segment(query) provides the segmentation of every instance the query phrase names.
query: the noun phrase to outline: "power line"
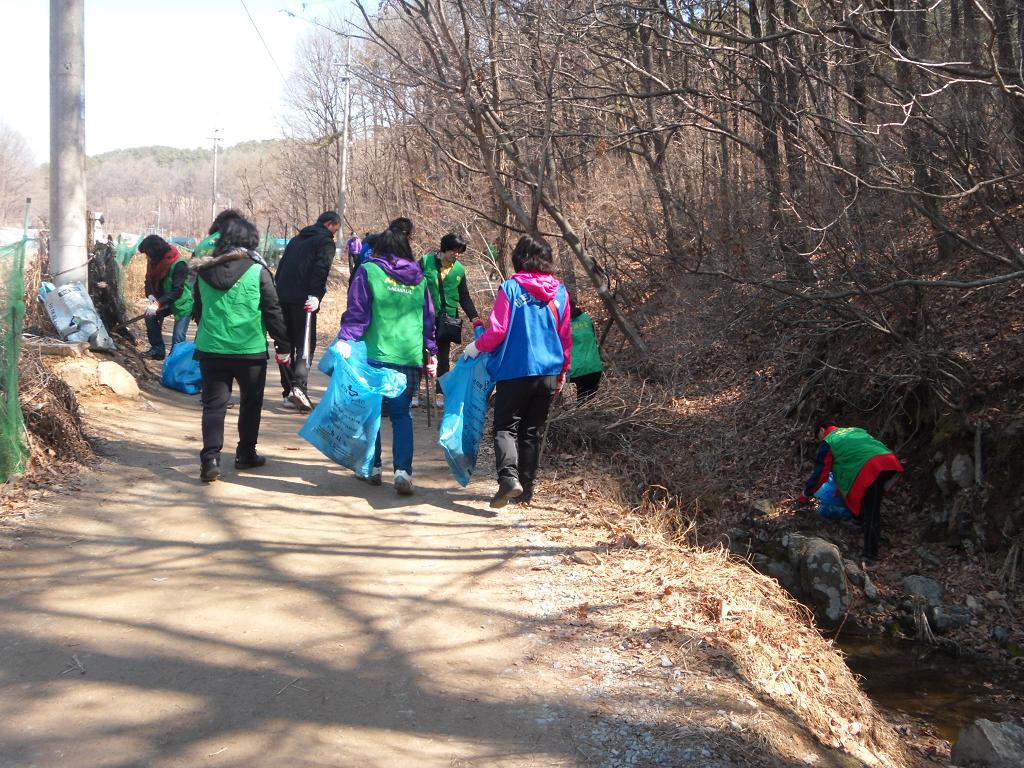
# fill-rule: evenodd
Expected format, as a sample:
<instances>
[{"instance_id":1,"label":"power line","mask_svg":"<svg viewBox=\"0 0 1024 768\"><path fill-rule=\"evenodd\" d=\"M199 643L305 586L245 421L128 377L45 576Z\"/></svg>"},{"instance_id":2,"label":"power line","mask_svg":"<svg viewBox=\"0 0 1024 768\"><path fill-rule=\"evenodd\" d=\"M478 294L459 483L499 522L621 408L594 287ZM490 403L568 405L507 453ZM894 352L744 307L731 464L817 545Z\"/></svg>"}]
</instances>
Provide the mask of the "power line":
<instances>
[{"instance_id":1,"label":"power line","mask_svg":"<svg viewBox=\"0 0 1024 768\"><path fill-rule=\"evenodd\" d=\"M287 83L287 79L272 53L270 48L266 42L254 18L246 5L245 0L240 0L245 11L267 53L283 81Z\"/></svg>"}]
</instances>

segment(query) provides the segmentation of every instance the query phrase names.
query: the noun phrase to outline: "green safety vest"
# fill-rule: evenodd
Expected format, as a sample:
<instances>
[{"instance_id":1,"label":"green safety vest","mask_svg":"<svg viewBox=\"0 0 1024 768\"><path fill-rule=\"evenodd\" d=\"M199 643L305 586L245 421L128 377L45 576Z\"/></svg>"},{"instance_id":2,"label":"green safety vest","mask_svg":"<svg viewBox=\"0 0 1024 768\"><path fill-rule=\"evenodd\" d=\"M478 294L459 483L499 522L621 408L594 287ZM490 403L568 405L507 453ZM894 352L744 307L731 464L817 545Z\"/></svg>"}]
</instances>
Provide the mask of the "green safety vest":
<instances>
[{"instance_id":1,"label":"green safety vest","mask_svg":"<svg viewBox=\"0 0 1024 768\"><path fill-rule=\"evenodd\" d=\"M892 453L889 448L861 428L838 428L831 431L824 439L829 446L833 456L832 473L839 488L844 496L848 494L861 470L868 461L876 456Z\"/></svg>"},{"instance_id":2,"label":"green safety vest","mask_svg":"<svg viewBox=\"0 0 1024 768\"><path fill-rule=\"evenodd\" d=\"M219 232L207 236L199 242L193 252L193 258L200 258L212 256L220 236Z\"/></svg>"},{"instance_id":3,"label":"green safety vest","mask_svg":"<svg viewBox=\"0 0 1024 768\"><path fill-rule=\"evenodd\" d=\"M582 312L578 317L571 322L572 342L570 379L603 371L603 365L600 355L592 319L586 312Z\"/></svg>"},{"instance_id":4,"label":"green safety vest","mask_svg":"<svg viewBox=\"0 0 1024 768\"><path fill-rule=\"evenodd\" d=\"M200 275L197 284L202 304L202 311L195 338L195 346L197 351L223 355L246 355L267 354L266 330L260 306L261 295L260 284L261 265L253 264L236 283L226 290L220 290L210 286Z\"/></svg>"},{"instance_id":5,"label":"green safety vest","mask_svg":"<svg viewBox=\"0 0 1024 768\"><path fill-rule=\"evenodd\" d=\"M372 298L370 323L363 337L369 359L381 362L418 367L423 364L424 333L423 320L425 293L425 280L415 285L405 285L391 277L378 265L368 262L360 267L366 271Z\"/></svg>"},{"instance_id":6,"label":"green safety vest","mask_svg":"<svg viewBox=\"0 0 1024 768\"><path fill-rule=\"evenodd\" d=\"M444 289L444 310L449 317L457 317L459 304L459 285L465 276L465 268L457 259L441 282ZM433 304L436 313L440 313L441 307L438 285L438 277L440 266L440 262L437 254L431 253L424 256L422 260L425 281L430 291Z\"/></svg>"},{"instance_id":7,"label":"green safety vest","mask_svg":"<svg viewBox=\"0 0 1024 768\"><path fill-rule=\"evenodd\" d=\"M173 314L176 319L187 316L191 313L193 305L193 298L191 286L188 278L186 278L181 296L172 304ZM166 295L170 294L172 287L172 274L177 264L181 263L185 263L187 268L187 259L183 256L179 256L172 264L163 282L163 294Z\"/></svg>"}]
</instances>

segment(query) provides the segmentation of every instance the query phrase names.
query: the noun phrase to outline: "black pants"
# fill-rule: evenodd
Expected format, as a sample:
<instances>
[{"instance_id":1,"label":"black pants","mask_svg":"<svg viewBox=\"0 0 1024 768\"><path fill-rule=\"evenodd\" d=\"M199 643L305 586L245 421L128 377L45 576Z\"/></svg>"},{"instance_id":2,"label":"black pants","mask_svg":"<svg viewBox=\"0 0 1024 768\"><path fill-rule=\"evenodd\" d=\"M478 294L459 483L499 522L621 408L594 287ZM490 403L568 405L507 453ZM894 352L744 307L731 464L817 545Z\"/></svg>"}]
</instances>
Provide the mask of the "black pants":
<instances>
[{"instance_id":1,"label":"black pants","mask_svg":"<svg viewBox=\"0 0 1024 768\"><path fill-rule=\"evenodd\" d=\"M603 373L599 371L595 373L587 374L570 379L576 388L577 401L581 402L585 402L596 394Z\"/></svg>"},{"instance_id":2,"label":"black pants","mask_svg":"<svg viewBox=\"0 0 1024 768\"><path fill-rule=\"evenodd\" d=\"M218 357L199 360L202 379L202 403L203 407L202 424L203 447L200 457L201 461L219 457L223 447L225 414L230 400L233 382L239 383L240 399L238 414L238 442L235 456L247 458L255 455L260 423L267 369L267 359L253 359Z\"/></svg>"},{"instance_id":3,"label":"black pants","mask_svg":"<svg viewBox=\"0 0 1024 768\"><path fill-rule=\"evenodd\" d=\"M498 478L517 477L526 490L532 489L536 477L541 437L557 385L557 376L535 376L499 381L496 386L496 397L494 409L493 438Z\"/></svg>"},{"instance_id":4,"label":"black pants","mask_svg":"<svg viewBox=\"0 0 1024 768\"><path fill-rule=\"evenodd\" d=\"M866 490L861 503L860 515L864 533L863 558L877 559L881 533L881 524L880 511L886 485L896 473L892 471L882 471L878 477Z\"/></svg>"},{"instance_id":5,"label":"black pants","mask_svg":"<svg viewBox=\"0 0 1024 768\"><path fill-rule=\"evenodd\" d=\"M286 370L284 366L279 366L283 393L283 397L287 397L291 391L292 387L298 387L303 393L307 393L308 377L308 367L302 357L305 332L305 326L307 315L310 320L310 361L312 361L316 343L316 334L317 312L307 313L304 308L304 304L281 303L281 307L287 332L288 338L292 345L291 360L292 364L290 370Z\"/></svg>"},{"instance_id":6,"label":"black pants","mask_svg":"<svg viewBox=\"0 0 1024 768\"><path fill-rule=\"evenodd\" d=\"M437 380L451 369L450 356L452 341L437 341L438 351L438 357ZM439 381L435 381L436 393L443 393Z\"/></svg>"}]
</instances>

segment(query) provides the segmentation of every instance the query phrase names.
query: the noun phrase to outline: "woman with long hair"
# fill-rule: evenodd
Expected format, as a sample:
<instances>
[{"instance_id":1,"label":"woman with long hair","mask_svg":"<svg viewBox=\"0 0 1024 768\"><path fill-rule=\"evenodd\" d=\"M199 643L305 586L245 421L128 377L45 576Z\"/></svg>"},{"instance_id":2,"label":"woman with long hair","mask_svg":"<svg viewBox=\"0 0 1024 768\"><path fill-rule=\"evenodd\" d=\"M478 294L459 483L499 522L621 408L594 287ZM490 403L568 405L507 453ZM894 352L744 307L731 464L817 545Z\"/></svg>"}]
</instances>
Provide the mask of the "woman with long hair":
<instances>
[{"instance_id":1,"label":"woman with long hair","mask_svg":"<svg viewBox=\"0 0 1024 768\"><path fill-rule=\"evenodd\" d=\"M417 392L424 363L429 377L435 377L437 367L437 347L434 336L434 309L421 266L414 258L409 240L413 230L412 222L406 218L397 218L375 239L371 257L356 269L349 284L347 305L335 347L346 358L351 352L350 341L365 341L369 363L406 373L407 387L398 397L385 399L392 426L393 444L394 488L401 495L412 495L413 431L411 408L412 396ZM382 453L380 436L378 432L372 472L368 480L373 486L382 484Z\"/></svg>"},{"instance_id":2,"label":"woman with long hair","mask_svg":"<svg viewBox=\"0 0 1024 768\"><path fill-rule=\"evenodd\" d=\"M553 275L553 258L550 246L539 236L525 235L518 241L511 257L516 272L498 291L487 330L464 350L464 357L473 358L482 352L491 354L487 369L496 383L493 429L494 447L499 486L490 503L491 508L502 508L513 498L525 503L532 499L539 457L540 440L552 401L561 390L571 363L572 342L569 299L566 289Z\"/></svg>"}]
</instances>

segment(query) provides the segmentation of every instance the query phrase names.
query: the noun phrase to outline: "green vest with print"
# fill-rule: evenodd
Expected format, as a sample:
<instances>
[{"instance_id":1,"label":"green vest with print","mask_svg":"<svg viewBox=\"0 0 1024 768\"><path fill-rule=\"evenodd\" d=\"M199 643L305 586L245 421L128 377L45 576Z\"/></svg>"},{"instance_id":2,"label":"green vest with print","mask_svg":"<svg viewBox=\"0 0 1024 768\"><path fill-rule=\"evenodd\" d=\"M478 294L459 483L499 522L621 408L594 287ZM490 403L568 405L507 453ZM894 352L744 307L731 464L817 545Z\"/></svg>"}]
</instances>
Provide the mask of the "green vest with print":
<instances>
[{"instance_id":1,"label":"green vest with print","mask_svg":"<svg viewBox=\"0 0 1024 768\"><path fill-rule=\"evenodd\" d=\"M582 312L578 317L571 322L572 343L570 379L603 371L603 366L598 347L592 319L586 312Z\"/></svg>"},{"instance_id":2,"label":"green vest with print","mask_svg":"<svg viewBox=\"0 0 1024 768\"><path fill-rule=\"evenodd\" d=\"M202 304L202 311L195 338L195 350L220 355L246 355L267 354L266 330L260 306L261 295L260 284L261 265L253 264L236 283L226 290L220 290L211 286L200 276L196 283Z\"/></svg>"},{"instance_id":3,"label":"green vest with print","mask_svg":"<svg viewBox=\"0 0 1024 768\"><path fill-rule=\"evenodd\" d=\"M444 289L444 310L449 317L457 317L459 304L459 286L465 275L465 268L457 259L441 281ZM422 260L425 281L430 291L435 313L440 314L441 306L438 285L438 275L440 267L439 257L434 252L424 256Z\"/></svg>"},{"instance_id":4,"label":"green vest with print","mask_svg":"<svg viewBox=\"0 0 1024 768\"><path fill-rule=\"evenodd\" d=\"M193 305L192 289L188 278L186 278L182 294L174 303L172 307L173 314L176 319L187 316L191 313ZM184 256L180 256L172 263L171 267L163 281L163 294L167 296L171 292L173 280L173 272L175 268L179 263L183 263L187 266L188 259Z\"/></svg>"},{"instance_id":5,"label":"green vest with print","mask_svg":"<svg viewBox=\"0 0 1024 768\"><path fill-rule=\"evenodd\" d=\"M370 323L362 339L366 344L368 358L376 361L418 367L423 364L424 335L423 319L425 295L425 279L416 285L406 285L392 278L379 265L369 262L360 267L366 271L372 298Z\"/></svg>"},{"instance_id":6,"label":"green vest with print","mask_svg":"<svg viewBox=\"0 0 1024 768\"><path fill-rule=\"evenodd\" d=\"M193 258L202 258L212 256L220 236L219 232L208 235L202 239L197 245L193 252Z\"/></svg>"},{"instance_id":7,"label":"green vest with print","mask_svg":"<svg viewBox=\"0 0 1024 768\"><path fill-rule=\"evenodd\" d=\"M838 428L831 431L824 439L829 446L833 456L832 473L839 488L844 496L848 494L861 470L868 461L876 456L891 453L889 448L861 428Z\"/></svg>"}]
</instances>

